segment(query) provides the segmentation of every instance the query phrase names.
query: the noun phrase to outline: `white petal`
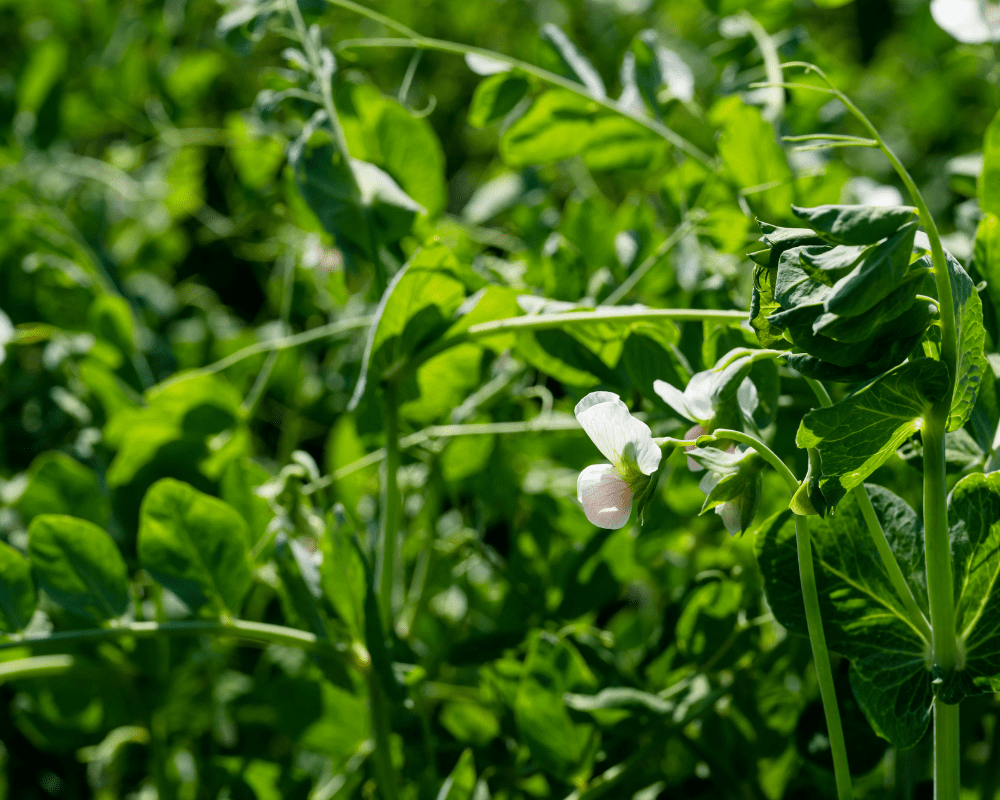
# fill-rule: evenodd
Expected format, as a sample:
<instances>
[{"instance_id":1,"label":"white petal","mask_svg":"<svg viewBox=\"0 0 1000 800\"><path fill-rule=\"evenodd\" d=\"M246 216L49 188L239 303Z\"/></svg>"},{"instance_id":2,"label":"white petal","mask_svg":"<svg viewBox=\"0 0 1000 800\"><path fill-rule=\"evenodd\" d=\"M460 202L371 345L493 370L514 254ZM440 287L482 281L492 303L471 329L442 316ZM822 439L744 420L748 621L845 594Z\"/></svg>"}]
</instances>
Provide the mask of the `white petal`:
<instances>
[{"instance_id":1,"label":"white petal","mask_svg":"<svg viewBox=\"0 0 1000 800\"><path fill-rule=\"evenodd\" d=\"M653 441L649 427L631 415L625 403L615 394L608 392L593 392L581 400L574 409L577 420L604 456L617 467L623 478L634 478L636 470L645 475L652 475L660 464L661 450Z\"/></svg>"},{"instance_id":2,"label":"white petal","mask_svg":"<svg viewBox=\"0 0 1000 800\"><path fill-rule=\"evenodd\" d=\"M597 464L589 466L580 473L578 480L578 499L582 504L588 520L599 527L618 530L627 524L630 516L632 503L632 491L630 486L618 473L614 466L607 464Z\"/></svg>"},{"instance_id":3,"label":"white petal","mask_svg":"<svg viewBox=\"0 0 1000 800\"><path fill-rule=\"evenodd\" d=\"M959 41L968 44L979 44L1000 39L1000 10L995 3L985 3L985 16L978 0L932 0L930 8L933 19L939 26Z\"/></svg>"},{"instance_id":4,"label":"white petal","mask_svg":"<svg viewBox=\"0 0 1000 800\"><path fill-rule=\"evenodd\" d=\"M654 390L659 397L678 414L693 422L696 421L692 416L686 396L678 389L662 380L656 379L653 385Z\"/></svg>"}]
</instances>

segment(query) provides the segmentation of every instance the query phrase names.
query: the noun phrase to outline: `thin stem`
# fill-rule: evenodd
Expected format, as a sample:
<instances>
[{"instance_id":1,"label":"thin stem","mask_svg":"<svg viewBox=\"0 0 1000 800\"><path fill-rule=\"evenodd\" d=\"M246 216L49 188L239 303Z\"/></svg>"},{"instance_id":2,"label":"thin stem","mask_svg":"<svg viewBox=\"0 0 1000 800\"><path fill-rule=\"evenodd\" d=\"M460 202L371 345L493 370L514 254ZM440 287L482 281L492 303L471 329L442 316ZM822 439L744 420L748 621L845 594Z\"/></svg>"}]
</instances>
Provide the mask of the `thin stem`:
<instances>
[{"instance_id":1,"label":"thin stem","mask_svg":"<svg viewBox=\"0 0 1000 800\"><path fill-rule=\"evenodd\" d=\"M385 477L382 501L382 527L378 553L378 568L379 606L388 631L393 628L392 598L394 585L396 545L400 514L400 499L398 483L398 472L400 464L400 455L398 417L398 389L391 380L386 386L384 412L385 417L386 451Z\"/></svg>"},{"instance_id":2,"label":"thin stem","mask_svg":"<svg viewBox=\"0 0 1000 800\"><path fill-rule=\"evenodd\" d=\"M281 260L282 275L282 288L280 310L280 319L283 326L287 326L291 315L292 298L294 285L295 261L290 248L287 248ZM265 390L278 358L277 350L272 350L269 354L250 391L241 406L244 413L250 414L253 410Z\"/></svg>"},{"instance_id":3,"label":"thin stem","mask_svg":"<svg viewBox=\"0 0 1000 800\"><path fill-rule=\"evenodd\" d=\"M784 63L783 67L799 67L816 73L827 85L831 91L869 132L906 187L917 209L923 226L930 242L939 304L941 308L942 358L954 379L957 360L957 339L954 304L949 271L937 226L918 188L909 173L869 119L851 100L832 83L820 68L807 62L795 62ZM950 397L946 400L950 406Z\"/></svg>"},{"instance_id":4,"label":"thin stem","mask_svg":"<svg viewBox=\"0 0 1000 800\"><path fill-rule=\"evenodd\" d=\"M264 353L274 352L299 346L307 343L369 327L373 317L367 316L337 321L296 334L273 339L248 346L210 365L173 376L159 384L160 389L191 379L220 372L248 358Z\"/></svg>"},{"instance_id":5,"label":"thin stem","mask_svg":"<svg viewBox=\"0 0 1000 800\"><path fill-rule=\"evenodd\" d=\"M698 437L697 443L708 443L721 440L731 440L745 444L755 449L779 474L783 478L792 495L798 490L799 482L788 466L765 444L754 436L738 431L726 429L717 429L711 434Z\"/></svg>"},{"instance_id":6,"label":"thin stem","mask_svg":"<svg viewBox=\"0 0 1000 800\"><path fill-rule=\"evenodd\" d=\"M71 669L76 661L72 655L48 655L46 656L36 656L0 663L0 685L10 680L34 677L48 677L61 674Z\"/></svg>"},{"instance_id":7,"label":"thin stem","mask_svg":"<svg viewBox=\"0 0 1000 800\"><path fill-rule=\"evenodd\" d=\"M428 49L463 55L476 55L508 65L550 84L582 96L596 104L630 119L654 132L673 145L711 169L716 167L711 157L663 124L643 114L621 107L613 99L592 95L583 85L529 63L486 49L423 36L413 30L395 23L384 16L348 0L326 0L331 4L348 9L380 22L402 34L406 38L367 38L340 41L337 46L338 50L362 47L387 47Z\"/></svg>"},{"instance_id":8,"label":"thin stem","mask_svg":"<svg viewBox=\"0 0 1000 800\"><path fill-rule=\"evenodd\" d=\"M302 630L272 624L231 619L227 620L189 620L159 623L155 622L131 622L121 623L113 627L61 631L45 634L14 637L0 643L0 651L23 647L55 649L65 645L111 640L126 637L147 638L163 635L175 635L190 636L211 635L264 645L277 644L302 649L308 652L322 652L343 657L347 657L347 648L319 640L311 633ZM360 669L359 662L367 656L355 652L354 658L347 658L345 662ZM358 645L353 645L352 650L357 651Z\"/></svg>"},{"instance_id":9,"label":"thin stem","mask_svg":"<svg viewBox=\"0 0 1000 800\"><path fill-rule=\"evenodd\" d=\"M594 311L566 312L547 314L535 314L508 318L472 325L466 331L441 340L411 358L407 363L398 365L397 370L412 372L421 364L432 357L457 345L510 331L532 331L556 328L564 329L568 326L598 322L630 321L634 322L658 320L685 321L710 321L737 324L747 319L747 312L741 311L691 309L654 309L642 307L602 308Z\"/></svg>"},{"instance_id":10,"label":"thin stem","mask_svg":"<svg viewBox=\"0 0 1000 800\"><path fill-rule=\"evenodd\" d=\"M810 536L808 528L808 517L795 515L796 542L798 551L800 578L807 624L827 727L833 761L838 800L850 800L853 795L845 742L828 650L825 640L814 568Z\"/></svg>"},{"instance_id":11,"label":"thin stem","mask_svg":"<svg viewBox=\"0 0 1000 800\"><path fill-rule=\"evenodd\" d=\"M783 79L782 67L775 43L764 27L748 12L743 12L741 16L748 31L757 44L763 59L768 82L775 83L780 83ZM779 132L784 115L785 103L784 91L775 86L774 91L770 93L763 112L763 117L773 126L776 136Z\"/></svg>"},{"instance_id":12,"label":"thin stem","mask_svg":"<svg viewBox=\"0 0 1000 800\"><path fill-rule=\"evenodd\" d=\"M630 292L636 285L660 260L667 253L689 232L699 219L689 218L680 224L664 242L634 270L627 277L601 304L604 307L614 306Z\"/></svg>"},{"instance_id":13,"label":"thin stem","mask_svg":"<svg viewBox=\"0 0 1000 800\"><path fill-rule=\"evenodd\" d=\"M383 800L398 800L398 780L392 763L391 752L391 731L388 702L378 677L372 669L367 675L370 709L375 745L373 753L374 766L377 777L377 783Z\"/></svg>"},{"instance_id":14,"label":"thin stem","mask_svg":"<svg viewBox=\"0 0 1000 800\"><path fill-rule=\"evenodd\" d=\"M888 543L881 525L876 515L870 498L863 485L859 485L852 491L860 507L868 529L879 556L897 595L903 604L915 628L929 643L932 639L932 632L927 620L917 603L914 595ZM829 407L834 403L822 383L812 378L804 378L813 391L822 407Z\"/></svg>"},{"instance_id":15,"label":"thin stem","mask_svg":"<svg viewBox=\"0 0 1000 800\"><path fill-rule=\"evenodd\" d=\"M878 146L878 141L871 139L867 139L850 135L818 133L814 134L792 135L782 137L782 142L791 143L817 141L823 140L862 143L872 146Z\"/></svg>"}]
</instances>

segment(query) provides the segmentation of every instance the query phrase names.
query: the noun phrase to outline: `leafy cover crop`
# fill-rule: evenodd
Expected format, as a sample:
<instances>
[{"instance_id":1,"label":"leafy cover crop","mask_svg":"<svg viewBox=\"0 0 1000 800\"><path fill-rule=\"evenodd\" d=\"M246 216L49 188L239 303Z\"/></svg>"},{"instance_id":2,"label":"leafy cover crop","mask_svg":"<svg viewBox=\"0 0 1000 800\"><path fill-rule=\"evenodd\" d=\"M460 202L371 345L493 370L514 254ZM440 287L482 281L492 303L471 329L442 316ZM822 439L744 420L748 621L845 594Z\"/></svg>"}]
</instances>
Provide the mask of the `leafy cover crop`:
<instances>
[{"instance_id":1,"label":"leafy cover crop","mask_svg":"<svg viewBox=\"0 0 1000 800\"><path fill-rule=\"evenodd\" d=\"M995 120L995 6L967 0L920 2L737 0L358 4L350 0L170 0L164 3L10 0L0 10L0 451L0 798L508 800L630 798L987 798L1000 793L1000 115Z\"/></svg>"}]
</instances>

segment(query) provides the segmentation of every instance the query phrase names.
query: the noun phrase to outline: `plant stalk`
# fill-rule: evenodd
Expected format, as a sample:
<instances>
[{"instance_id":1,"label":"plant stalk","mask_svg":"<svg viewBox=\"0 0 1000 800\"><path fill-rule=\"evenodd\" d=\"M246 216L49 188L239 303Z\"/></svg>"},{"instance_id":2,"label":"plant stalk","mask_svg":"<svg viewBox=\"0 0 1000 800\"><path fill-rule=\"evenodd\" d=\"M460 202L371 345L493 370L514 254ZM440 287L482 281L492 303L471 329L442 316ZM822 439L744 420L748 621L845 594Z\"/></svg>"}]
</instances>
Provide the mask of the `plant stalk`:
<instances>
[{"instance_id":1,"label":"plant stalk","mask_svg":"<svg viewBox=\"0 0 1000 800\"><path fill-rule=\"evenodd\" d=\"M926 415L922 432L923 447L925 554L928 591L933 637L933 658L935 670L948 673L958 665L958 647L955 629L954 584L949 535L947 524L944 437L948 408L937 406ZM958 706L945 704L935 698L934 707L934 756L935 800L959 800L961 790L960 779L960 750L958 716Z\"/></svg>"},{"instance_id":2,"label":"plant stalk","mask_svg":"<svg viewBox=\"0 0 1000 800\"><path fill-rule=\"evenodd\" d=\"M393 629L392 597L394 586L396 551L400 514L400 497L398 483L398 472L400 465L400 451L398 417L399 409L398 388L393 381L386 383L384 408L386 441L386 473L382 495L382 525L377 557L379 608L388 631Z\"/></svg>"},{"instance_id":3,"label":"plant stalk","mask_svg":"<svg viewBox=\"0 0 1000 800\"><path fill-rule=\"evenodd\" d=\"M838 800L851 800L853 792L846 750L846 744L835 689L831 665L823 628L808 525L808 517L795 515L795 525L801 585L809 635L827 727L833 761Z\"/></svg>"},{"instance_id":4,"label":"plant stalk","mask_svg":"<svg viewBox=\"0 0 1000 800\"><path fill-rule=\"evenodd\" d=\"M375 746L373 753L374 769L382 800L398 800L399 794L396 773L392 763L391 748L391 732L388 703L384 691L374 670L369 669L366 676L369 692L369 698Z\"/></svg>"}]
</instances>

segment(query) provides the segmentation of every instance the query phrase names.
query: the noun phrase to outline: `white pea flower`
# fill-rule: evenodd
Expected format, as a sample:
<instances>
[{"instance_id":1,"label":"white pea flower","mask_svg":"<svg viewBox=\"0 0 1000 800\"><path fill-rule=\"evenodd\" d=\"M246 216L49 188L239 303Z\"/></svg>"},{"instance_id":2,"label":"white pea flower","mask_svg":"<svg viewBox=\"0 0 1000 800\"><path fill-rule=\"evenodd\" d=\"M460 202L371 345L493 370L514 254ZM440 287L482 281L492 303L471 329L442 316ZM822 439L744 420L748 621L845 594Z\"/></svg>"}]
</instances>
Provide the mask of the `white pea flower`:
<instances>
[{"instance_id":1,"label":"white pea flower","mask_svg":"<svg viewBox=\"0 0 1000 800\"><path fill-rule=\"evenodd\" d=\"M654 441L649 427L631 415L625 403L612 392L592 392L578 403L575 410L577 420L600 451L612 463L591 465L582 471L578 480L578 499L582 504L588 520L601 528L616 529L624 527L629 519L633 500L660 466L661 451Z\"/></svg>"}]
</instances>

